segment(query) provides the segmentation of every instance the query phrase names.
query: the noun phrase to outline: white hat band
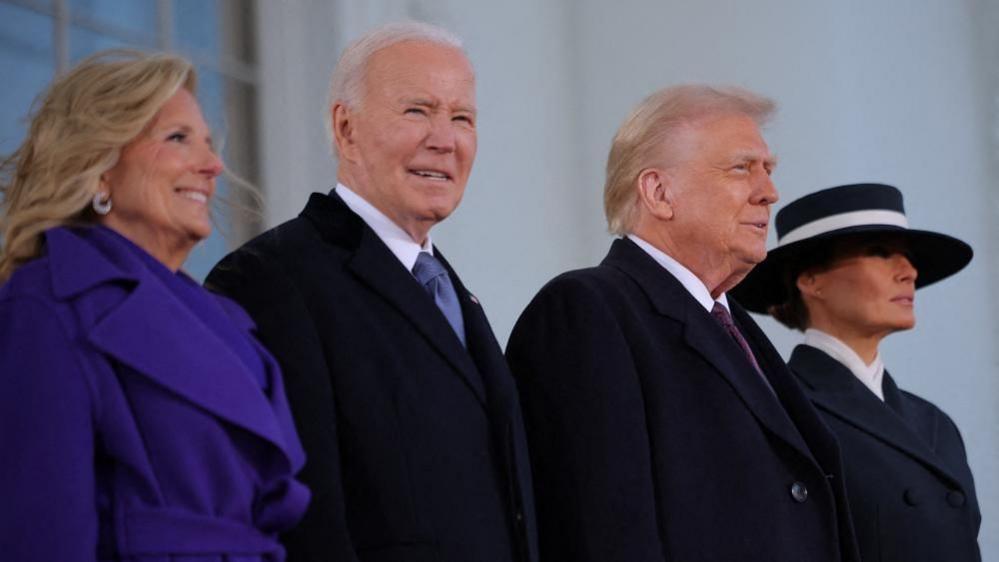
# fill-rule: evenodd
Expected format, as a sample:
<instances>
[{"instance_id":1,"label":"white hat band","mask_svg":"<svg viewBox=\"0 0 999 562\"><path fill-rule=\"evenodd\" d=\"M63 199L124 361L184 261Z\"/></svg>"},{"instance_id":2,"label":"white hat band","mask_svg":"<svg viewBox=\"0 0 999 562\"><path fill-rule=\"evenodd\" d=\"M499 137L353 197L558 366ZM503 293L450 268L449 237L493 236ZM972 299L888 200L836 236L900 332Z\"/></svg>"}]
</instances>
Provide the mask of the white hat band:
<instances>
[{"instance_id":1,"label":"white hat band","mask_svg":"<svg viewBox=\"0 0 999 562\"><path fill-rule=\"evenodd\" d=\"M898 211L882 210L861 210L832 215L804 224L790 231L778 240L778 246L782 246L832 231L855 226L876 225L888 225L908 228L908 223L904 214Z\"/></svg>"}]
</instances>

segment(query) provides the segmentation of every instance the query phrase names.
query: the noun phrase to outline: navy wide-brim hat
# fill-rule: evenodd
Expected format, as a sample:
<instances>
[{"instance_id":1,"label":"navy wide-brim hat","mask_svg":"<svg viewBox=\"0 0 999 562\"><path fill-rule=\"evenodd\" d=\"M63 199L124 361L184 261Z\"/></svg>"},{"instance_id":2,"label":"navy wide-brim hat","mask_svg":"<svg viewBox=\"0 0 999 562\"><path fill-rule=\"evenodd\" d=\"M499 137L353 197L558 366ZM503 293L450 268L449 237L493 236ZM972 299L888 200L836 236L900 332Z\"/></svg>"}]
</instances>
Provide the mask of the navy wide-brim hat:
<instances>
[{"instance_id":1,"label":"navy wide-brim hat","mask_svg":"<svg viewBox=\"0 0 999 562\"><path fill-rule=\"evenodd\" d=\"M788 297L782 278L785 266L792 260L833 241L848 236L883 233L901 237L907 241L911 260L917 271L916 288L924 287L958 272L970 262L974 253L967 243L948 235L909 228L904 211L902 193L896 188L888 185L867 183L832 187L799 198L781 209L776 216L778 244L730 294L744 307L754 312L765 313L769 307L786 301Z\"/></svg>"}]
</instances>

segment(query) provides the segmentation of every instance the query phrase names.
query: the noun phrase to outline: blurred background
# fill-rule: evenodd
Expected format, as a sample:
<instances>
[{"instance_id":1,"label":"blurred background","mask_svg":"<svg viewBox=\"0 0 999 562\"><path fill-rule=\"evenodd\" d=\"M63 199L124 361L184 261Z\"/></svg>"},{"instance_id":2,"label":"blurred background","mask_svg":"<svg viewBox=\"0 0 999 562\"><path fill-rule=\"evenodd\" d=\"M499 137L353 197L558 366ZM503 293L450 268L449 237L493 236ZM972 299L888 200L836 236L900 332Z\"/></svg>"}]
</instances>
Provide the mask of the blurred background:
<instances>
[{"instance_id":1,"label":"blurred background","mask_svg":"<svg viewBox=\"0 0 999 562\"><path fill-rule=\"evenodd\" d=\"M178 51L195 61L200 71L199 98L232 170L260 187L265 203L261 217L219 212L217 233L197 248L185 268L200 279L222 255L257 232L296 216L312 191L327 192L336 181L322 120L328 77L342 48L361 33L388 20L419 19L443 25L463 36L478 76L479 153L462 207L433 233L435 241L484 304L501 343L534 293L556 273L597 263L610 245L601 207L604 162L612 135L631 107L656 88L691 81L740 85L777 99L781 111L765 134L781 161L775 179L784 203L809 192L838 184L870 181L890 183L903 190L911 226L960 236L975 248L976 258L963 273L917 294L917 329L889 337L882 349L887 366L900 385L938 404L955 419L965 438L984 516L980 540L985 561L999 561L999 324L993 283L999 266L999 0L706 0L686 2L675 0L219 0L0 0L0 153L8 154L22 141L31 102L54 75L95 50L120 46ZM800 337L766 318L759 320L785 357Z\"/></svg>"}]
</instances>

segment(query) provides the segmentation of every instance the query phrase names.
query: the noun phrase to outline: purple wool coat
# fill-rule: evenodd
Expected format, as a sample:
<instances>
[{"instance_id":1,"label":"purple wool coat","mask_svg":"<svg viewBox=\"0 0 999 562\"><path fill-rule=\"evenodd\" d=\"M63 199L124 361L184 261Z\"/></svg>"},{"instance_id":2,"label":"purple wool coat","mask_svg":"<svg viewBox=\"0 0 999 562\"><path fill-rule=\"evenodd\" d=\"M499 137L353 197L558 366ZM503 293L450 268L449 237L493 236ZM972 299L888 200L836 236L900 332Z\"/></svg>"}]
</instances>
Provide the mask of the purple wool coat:
<instances>
[{"instance_id":1,"label":"purple wool coat","mask_svg":"<svg viewBox=\"0 0 999 562\"><path fill-rule=\"evenodd\" d=\"M292 476L304 465L304 455L289 413L278 366L252 336L253 323L240 307L220 296L218 301L235 328L247 335L265 364L267 392L215 330L184 305L117 235L100 228L48 230L45 255L21 267L0 290L0 559L22 562L78 562L99 560L220 562L283 561L284 553L275 536L294 525L305 511L310 492Z\"/></svg>"}]
</instances>

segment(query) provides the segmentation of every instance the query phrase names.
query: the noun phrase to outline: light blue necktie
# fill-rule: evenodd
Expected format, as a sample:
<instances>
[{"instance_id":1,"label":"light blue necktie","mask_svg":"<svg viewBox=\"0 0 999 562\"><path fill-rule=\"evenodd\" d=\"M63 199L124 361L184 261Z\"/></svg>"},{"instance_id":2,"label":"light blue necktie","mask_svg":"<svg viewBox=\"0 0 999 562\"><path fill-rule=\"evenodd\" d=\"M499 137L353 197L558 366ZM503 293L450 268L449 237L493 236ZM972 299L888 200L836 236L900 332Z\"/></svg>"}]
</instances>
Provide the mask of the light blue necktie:
<instances>
[{"instance_id":1,"label":"light blue necktie","mask_svg":"<svg viewBox=\"0 0 999 562\"><path fill-rule=\"evenodd\" d=\"M465 334L461 307L455 290L447 272L439 260L427 252L420 252L412 271L414 276L430 295L453 329L464 347L465 344Z\"/></svg>"}]
</instances>

